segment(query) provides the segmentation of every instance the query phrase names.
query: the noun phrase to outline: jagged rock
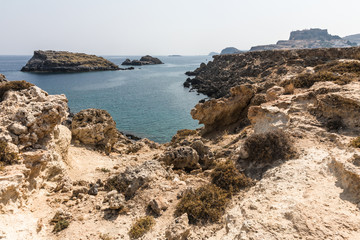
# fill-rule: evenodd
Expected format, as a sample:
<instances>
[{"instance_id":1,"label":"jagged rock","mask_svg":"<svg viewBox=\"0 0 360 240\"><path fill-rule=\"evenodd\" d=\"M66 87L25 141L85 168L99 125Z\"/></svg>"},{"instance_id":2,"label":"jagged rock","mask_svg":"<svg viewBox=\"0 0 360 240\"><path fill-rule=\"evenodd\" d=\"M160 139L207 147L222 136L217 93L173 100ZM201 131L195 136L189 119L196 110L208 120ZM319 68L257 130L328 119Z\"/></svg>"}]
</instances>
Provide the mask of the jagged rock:
<instances>
[{"instance_id":1,"label":"jagged rock","mask_svg":"<svg viewBox=\"0 0 360 240\"><path fill-rule=\"evenodd\" d=\"M169 165L173 165L174 170L175 169L180 169L191 170L200 168L199 160L199 156L198 154L193 148L189 147L180 147L173 149L168 149L161 157L160 155L159 161L163 161L165 164Z\"/></svg>"},{"instance_id":2,"label":"jagged rock","mask_svg":"<svg viewBox=\"0 0 360 240\"><path fill-rule=\"evenodd\" d=\"M144 185L149 183L154 179L167 176L168 174L158 161L153 160L149 160L138 166L134 167L127 167L125 171L115 176L108 179L105 187L110 190L115 189L119 192L123 193L126 199L131 199L135 195L136 191Z\"/></svg>"},{"instance_id":3,"label":"jagged rock","mask_svg":"<svg viewBox=\"0 0 360 240\"><path fill-rule=\"evenodd\" d=\"M159 198L157 199L152 199L148 204L148 209L152 211L156 216L161 216L163 211L165 211L168 207L168 205L162 200L164 199Z\"/></svg>"},{"instance_id":4,"label":"jagged rock","mask_svg":"<svg viewBox=\"0 0 360 240\"><path fill-rule=\"evenodd\" d=\"M168 227L165 233L165 238L168 240L185 240L189 238L190 234L190 227L188 223L188 217L186 213L181 216L175 219L174 220L172 224Z\"/></svg>"},{"instance_id":5,"label":"jagged rock","mask_svg":"<svg viewBox=\"0 0 360 240\"><path fill-rule=\"evenodd\" d=\"M249 105L250 101L254 95L254 91L251 86L247 85L243 85L231 88L231 97L228 98L214 99L201 103L197 104L194 109L191 110L191 114L193 118L199 120L199 123L205 125L205 130L210 131L222 126L226 126L238 121L244 109Z\"/></svg>"},{"instance_id":6,"label":"jagged rock","mask_svg":"<svg viewBox=\"0 0 360 240\"><path fill-rule=\"evenodd\" d=\"M89 190L90 189L85 186L76 186L73 188L72 197L78 198L76 197L79 197L80 194L84 194L88 193Z\"/></svg>"},{"instance_id":7,"label":"jagged rock","mask_svg":"<svg viewBox=\"0 0 360 240\"><path fill-rule=\"evenodd\" d=\"M34 55L28 62L21 70L27 72L83 72L94 71L115 70L119 70L119 67L113 63L101 57L98 57L94 55L89 55L82 53L74 53L63 51L42 51L34 51Z\"/></svg>"},{"instance_id":8,"label":"jagged rock","mask_svg":"<svg viewBox=\"0 0 360 240\"><path fill-rule=\"evenodd\" d=\"M54 131L55 127L65 120L68 114L67 100L64 95L49 95L38 87L34 86L20 91L7 91L3 97L3 99L0 103L0 112L2 113L0 117L0 126L5 130L0 133L0 137L11 140L12 143L18 146L20 150L29 147L33 147L37 144L43 145L47 141L49 141L49 137Z\"/></svg>"},{"instance_id":9,"label":"jagged rock","mask_svg":"<svg viewBox=\"0 0 360 240\"><path fill-rule=\"evenodd\" d=\"M213 154L210 150L210 148L205 145L204 144L201 140L195 140L195 141L191 143L190 148L191 146L194 150L195 149L199 156L199 163L202 167L203 169L207 169L212 165L214 160L213 155Z\"/></svg>"},{"instance_id":10,"label":"jagged rock","mask_svg":"<svg viewBox=\"0 0 360 240\"><path fill-rule=\"evenodd\" d=\"M90 184L90 189L88 190L88 194L91 195L96 196L98 193L98 189L99 185L97 184Z\"/></svg>"},{"instance_id":11,"label":"jagged rock","mask_svg":"<svg viewBox=\"0 0 360 240\"><path fill-rule=\"evenodd\" d=\"M50 223L54 224L62 220L71 220L72 218L72 214L69 212L63 209L58 209L53 218L51 219Z\"/></svg>"},{"instance_id":12,"label":"jagged rock","mask_svg":"<svg viewBox=\"0 0 360 240\"><path fill-rule=\"evenodd\" d=\"M158 58L152 57L148 55L141 57L141 59L139 60L133 60L127 59L120 65L132 65L137 66L146 65L163 64Z\"/></svg>"},{"instance_id":13,"label":"jagged rock","mask_svg":"<svg viewBox=\"0 0 360 240\"><path fill-rule=\"evenodd\" d=\"M100 146L104 148L106 153L110 153L115 143L118 139L118 132L116 128L116 124L109 113L105 110L95 109L85 109L74 115L71 126L71 130L72 134L74 140L78 140L82 143L88 145L96 146Z\"/></svg>"},{"instance_id":14,"label":"jagged rock","mask_svg":"<svg viewBox=\"0 0 360 240\"><path fill-rule=\"evenodd\" d=\"M109 208L115 210L123 209L125 205L125 198L123 194L119 193L116 191L112 191L107 194L106 198L109 204Z\"/></svg>"},{"instance_id":15,"label":"jagged rock","mask_svg":"<svg viewBox=\"0 0 360 240\"><path fill-rule=\"evenodd\" d=\"M3 82L7 82L7 80L5 76L6 75L0 74L0 83Z\"/></svg>"},{"instance_id":16,"label":"jagged rock","mask_svg":"<svg viewBox=\"0 0 360 240\"><path fill-rule=\"evenodd\" d=\"M62 125L57 125L54 130L54 131L55 151L60 155L61 155L63 161L66 162L68 161L68 150L72 139L71 132L68 128Z\"/></svg>"}]
</instances>

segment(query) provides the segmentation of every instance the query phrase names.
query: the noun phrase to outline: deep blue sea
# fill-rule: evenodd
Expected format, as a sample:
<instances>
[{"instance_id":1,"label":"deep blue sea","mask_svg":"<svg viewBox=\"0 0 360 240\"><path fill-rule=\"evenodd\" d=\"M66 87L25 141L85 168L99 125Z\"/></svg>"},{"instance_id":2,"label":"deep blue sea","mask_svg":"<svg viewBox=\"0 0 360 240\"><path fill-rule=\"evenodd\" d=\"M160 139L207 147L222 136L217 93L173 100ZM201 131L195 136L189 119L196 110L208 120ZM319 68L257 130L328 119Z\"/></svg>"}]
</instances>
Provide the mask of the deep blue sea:
<instances>
[{"instance_id":1,"label":"deep blue sea","mask_svg":"<svg viewBox=\"0 0 360 240\"><path fill-rule=\"evenodd\" d=\"M80 73L58 73L54 74L40 73L29 73L19 71L32 56L0 56L0 73L5 75L8 80L25 80L38 86L51 94L64 94L68 97L70 110L75 113L83 109L92 108L106 109L116 121L118 130L141 137L145 137L157 142L163 143L169 141L178 129L194 129L200 127L197 122L191 118L190 111L204 96L188 90L182 86L187 77L184 73L197 68L201 62L206 62L212 57L206 56L182 56L178 57L156 56L166 64L136 67L131 71L111 71ZM139 60L140 56L103 56L107 59L119 65L127 58Z\"/></svg>"}]
</instances>

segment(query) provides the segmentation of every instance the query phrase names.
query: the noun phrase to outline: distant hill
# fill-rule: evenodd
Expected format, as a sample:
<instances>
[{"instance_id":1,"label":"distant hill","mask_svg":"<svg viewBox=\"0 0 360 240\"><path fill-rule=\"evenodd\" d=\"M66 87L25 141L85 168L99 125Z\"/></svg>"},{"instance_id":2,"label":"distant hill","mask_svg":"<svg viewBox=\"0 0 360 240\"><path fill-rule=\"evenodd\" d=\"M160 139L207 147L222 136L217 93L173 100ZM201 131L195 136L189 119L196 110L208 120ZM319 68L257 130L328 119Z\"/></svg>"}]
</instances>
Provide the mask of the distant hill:
<instances>
[{"instance_id":1,"label":"distant hill","mask_svg":"<svg viewBox=\"0 0 360 240\"><path fill-rule=\"evenodd\" d=\"M234 47L226 47L228 48L223 49L220 54L220 55L231 54L241 53L243 52Z\"/></svg>"},{"instance_id":2,"label":"distant hill","mask_svg":"<svg viewBox=\"0 0 360 240\"><path fill-rule=\"evenodd\" d=\"M350 41L350 42L355 43L358 45L360 45L360 34L353 34L355 35L350 35L343 38L344 39Z\"/></svg>"},{"instance_id":3,"label":"distant hill","mask_svg":"<svg viewBox=\"0 0 360 240\"><path fill-rule=\"evenodd\" d=\"M327 29L323 29L313 28L315 29L310 29L294 31L290 33L289 40L280 40L275 44L255 46L250 49L250 51L272 50L277 49L296 49L317 48L332 48L334 47L339 48L355 46L357 45L351 41L342 38L336 35L329 34Z\"/></svg>"},{"instance_id":4,"label":"distant hill","mask_svg":"<svg viewBox=\"0 0 360 240\"><path fill-rule=\"evenodd\" d=\"M211 52L207 55L210 56L219 55L219 53L215 52Z\"/></svg>"}]
</instances>

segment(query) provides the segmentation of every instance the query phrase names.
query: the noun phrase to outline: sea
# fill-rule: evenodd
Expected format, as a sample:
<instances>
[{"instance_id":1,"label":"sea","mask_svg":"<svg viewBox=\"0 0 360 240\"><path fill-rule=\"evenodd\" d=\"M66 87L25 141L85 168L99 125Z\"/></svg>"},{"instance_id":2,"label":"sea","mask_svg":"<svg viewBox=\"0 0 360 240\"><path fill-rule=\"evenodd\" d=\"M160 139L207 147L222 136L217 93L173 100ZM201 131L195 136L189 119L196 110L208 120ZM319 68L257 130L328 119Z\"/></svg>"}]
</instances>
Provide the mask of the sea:
<instances>
[{"instance_id":1,"label":"sea","mask_svg":"<svg viewBox=\"0 0 360 240\"><path fill-rule=\"evenodd\" d=\"M33 73L21 72L20 70L32 56L0 56L0 73L5 75L8 80L25 80L34 84L51 94L65 94L68 99L71 112L76 113L83 109L94 108L105 109L111 114L116 123L119 130L142 138L147 138L159 143L169 142L179 129L195 129L201 127L197 121L193 120L190 114L191 109L202 99L206 98L206 96L190 91L182 86L187 77L184 72L195 70L201 63L209 61L211 57L207 56L157 56L164 64L158 65L136 66L135 70L117 71L106 71L79 73ZM120 66L125 59L140 59L141 56L102 56Z\"/></svg>"}]
</instances>

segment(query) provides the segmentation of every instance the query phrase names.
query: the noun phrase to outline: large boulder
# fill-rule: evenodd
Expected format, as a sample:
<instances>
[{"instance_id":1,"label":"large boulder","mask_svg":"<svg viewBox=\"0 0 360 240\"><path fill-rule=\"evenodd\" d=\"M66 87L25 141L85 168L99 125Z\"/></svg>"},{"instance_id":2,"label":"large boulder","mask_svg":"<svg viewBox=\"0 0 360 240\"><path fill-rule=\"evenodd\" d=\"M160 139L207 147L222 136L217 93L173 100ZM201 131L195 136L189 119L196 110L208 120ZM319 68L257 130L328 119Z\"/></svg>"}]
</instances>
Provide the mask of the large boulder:
<instances>
[{"instance_id":1,"label":"large boulder","mask_svg":"<svg viewBox=\"0 0 360 240\"><path fill-rule=\"evenodd\" d=\"M189 147L180 147L176 148L171 148L166 151L160 158L159 160L163 162L168 165L173 165L173 169L191 170L200 168L199 160L199 156L197 152L193 148Z\"/></svg>"},{"instance_id":2,"label":"large boulder","mask_svg":"<svg viewBox=\"0 0 360 240\"><path fill-rule=\"evenodd\" d=\"M118 139L118 132L116 128L116 124L109 113L105 110L97 109L85 109L74 115L71 126L71 130L72 134L74 140L77 140L86 145L90 145L96 147L103 147L108 154Z\"/></svg>"},{"instance_id":3,"label":"large boulder","mask_svg":"<svg viewBox=\"0 0 360 240\"><path fill-rule=\"evenodd\" d=\"M3 82L7 82L7 80L5 76L6 75L0 74L0 83Z\"/></svg>"},{"instance_id":4,"label":"large boulder","mask_svg":"<svg viewBox=\"0 0 360 240\"><path fill-rule=\"evenodd\" d=\"M161 166L160 162L153 160L149 160L138 166L132 167L134 166L127 167L125 171L115 176L109 178L105 186L106 190L116 190L119 192L124 194L127 200L133 198L138 189L142 187L143 185L147 184L151 181L162 177L166 177L168 174L165 169Z\"/></svg>"},{"instance_id":5,"label":"large boulder","mask_svg":"<svg viewBox=\"0 0 360 240\"><path fill-rule=\"evenodd\" d=\"M254 91L250 85L243 85L231 88L231 96L228 98L213 99L205 102L197 104L194 109L191 110L191 114L193 118L199 120L199 123L205 125L205 130L209 131L217 128L218 127L225 126L229 125L238 121L243 111L249 104L254 95Z\"/></svg>"}]
</instances>

